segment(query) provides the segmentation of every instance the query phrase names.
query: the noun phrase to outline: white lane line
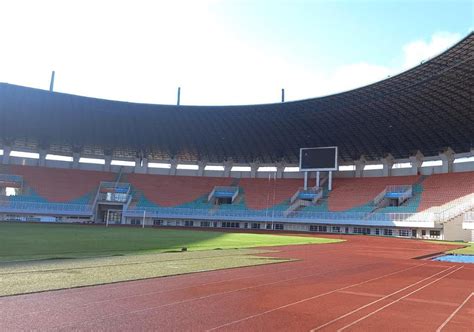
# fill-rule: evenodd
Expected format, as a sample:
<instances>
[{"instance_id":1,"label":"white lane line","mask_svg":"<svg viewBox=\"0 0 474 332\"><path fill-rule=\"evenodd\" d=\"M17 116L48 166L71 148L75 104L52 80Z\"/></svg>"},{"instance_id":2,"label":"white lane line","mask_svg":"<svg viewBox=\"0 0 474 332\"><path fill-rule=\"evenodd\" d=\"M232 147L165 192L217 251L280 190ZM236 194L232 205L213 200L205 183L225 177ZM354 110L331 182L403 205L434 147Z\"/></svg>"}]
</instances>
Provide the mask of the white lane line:
<instances>
[{"instance_id":1,"label":"white lane line","mask_svg":"<svg viewBox=\"0 0 474 332\"><path fill-rule=\"evenodd\" d=\"M240 288L222 292L214 293L207 295L202 296L174 302L164 304L150 307L142 309L139 309L118 314L114 314L108 315L100 318L89 320L82 323L87 324L94 322L127 315L132 314L144 312L170 306L182 304L210 298L217 296L225 295L257 288L266 286L273 285L296 280L301 279L317 276L330 274L338 271L327 271L323 272L313 273L281 280ZM390 274L394 274L426 265L427 263L416 265ZM69 323L55 327L62 328L73 326L79 324L77 321L73 323Z\"/></svg>"},{"instance_id":2,"label":"white lane line","mask_svg":"<svg viewBox=\"0 0 474 332\"><path fill-rule=\"evenodd\" d=\"M440 332L451 320L462 308L470 299L470 298L474 296L474 292L470 294L458 307L443 323L436 331L436 332Z\"/></svg>"},{"instance_id":3,"label":"white lane line","mask_svg":"<svg viewBox=\"0 0 474 332\"><path fill-rule=\"evenodd\" d=\"M346 329L377 313L392 305L413 294L437 282L458 271L464 267L463 266L451 271L448 273L421 287L390 303L366 315L347 325L338 330L338 332L344 331Z\"/></svg>"},{"instance_id":4,"label":"white lane line","mask_svg":"<svg viewBox=\"0 0 474 332\"><path fill-rule=\"evenodd\" d=\"M241 319L229 322L213 328L206 330L207 331L212 331L235 324L251 319L279 310L295 305L302 303L321 297L328 295L347 289L381 279L390 276L397 274L419 267L426 265L427 263L409 267L408 268L400 270L371 279L358 283L349 285L310 297L294 302L275 308L265 311L261 313L245 317Z\"/></svg>"},{"instance_id":5,"label":"white lane line","mask_svg":"<svg viewBox=\"0 0 474 332\"><path fill-rule=\"evenodd\" d=\"M382 297L381 298L359 307L328 322L312 329L309 331L312 332L317 331L342 319L379 302L384 300L405 290L411 288L416 285L437 276L438 275L443 273L454 268L455 267L450 267L448 268L443 270L423 279L409 285L396 291Z\"/></svg>"}]
</instances>

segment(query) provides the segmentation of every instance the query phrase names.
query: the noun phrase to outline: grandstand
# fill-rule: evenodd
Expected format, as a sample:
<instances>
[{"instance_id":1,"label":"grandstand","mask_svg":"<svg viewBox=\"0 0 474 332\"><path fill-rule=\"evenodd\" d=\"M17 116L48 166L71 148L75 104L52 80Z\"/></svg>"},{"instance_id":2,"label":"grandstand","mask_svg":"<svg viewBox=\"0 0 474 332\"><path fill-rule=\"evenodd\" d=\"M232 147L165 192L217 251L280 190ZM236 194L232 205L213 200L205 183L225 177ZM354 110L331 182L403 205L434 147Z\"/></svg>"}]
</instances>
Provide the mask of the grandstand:
<instances>
[{"instance_id":1,"label":"grandstand","mask_svg":"<svg viewBox=\"0 0 474 332\"><path fill-rule=\"evenodd\" d=\"M286 103L242 106L179 106L138 104L96 99L0 83L0 219L5 220L133 224L163 226L213 227L346 233L456 240L474 240L471 218L474 207L474 118L472 87L474 76L474 34L473 33L442 54L402 74L368 86L336 95ZM338 146L340 168L334 175L333 187L330 191L325 173L316 188L316 180L311 173L309 188L303 189L303 176L297 169L300 147Z\"/></svg>"}]
</instances>

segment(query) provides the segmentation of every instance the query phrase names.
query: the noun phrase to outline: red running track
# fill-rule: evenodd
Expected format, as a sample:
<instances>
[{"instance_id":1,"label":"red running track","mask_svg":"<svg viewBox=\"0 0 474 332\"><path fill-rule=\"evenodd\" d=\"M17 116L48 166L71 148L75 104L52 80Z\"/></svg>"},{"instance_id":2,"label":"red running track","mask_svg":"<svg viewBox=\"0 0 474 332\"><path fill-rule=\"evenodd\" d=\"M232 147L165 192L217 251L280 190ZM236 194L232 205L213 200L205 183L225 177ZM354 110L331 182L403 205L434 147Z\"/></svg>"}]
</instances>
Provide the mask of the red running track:
<instances>
[{"instance_id":1,"label":"red running track","mask_svg":"<svg viewBox=\"0 0 474 332\"><path fill-rule=\"evenodd\" d=\"M147 330L170 331L403 331L474 331L474 266L469 264L454 264L412 259L416 257L446 250L448 246L401 239L348 236L345 243L280 247L278 252L265 255L299 259L293 262L192 274L170 277L0 298L0 331L31 330L100 330L114 331Z\"/></svg>"}]
</instances>

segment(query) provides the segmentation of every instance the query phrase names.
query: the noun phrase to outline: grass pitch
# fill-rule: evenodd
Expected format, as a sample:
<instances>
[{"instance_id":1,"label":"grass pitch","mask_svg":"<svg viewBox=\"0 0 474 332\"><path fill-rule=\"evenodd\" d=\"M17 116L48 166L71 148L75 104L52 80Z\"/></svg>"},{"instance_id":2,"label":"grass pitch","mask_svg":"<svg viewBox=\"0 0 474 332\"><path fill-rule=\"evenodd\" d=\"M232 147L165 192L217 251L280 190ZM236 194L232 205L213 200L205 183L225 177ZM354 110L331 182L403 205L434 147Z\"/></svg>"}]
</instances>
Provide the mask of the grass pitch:
<instances>
[{"instance_id":1,"label":"grass pitch","mask_svg":"<svg viewBox=\"0 0 474 332\"><path fill-rule=\"evenodd\" d=\"M0 223L0 296L109 283L206 271L283 262L289 261L284 259L259 256L255 255L265 251L245 248L303 244L318 244L340 242L339 240L309 237L260 234L234 233L150 228L103 227L99 226L42 224ZM187 247L189 251L176 253L183 247Z\"/></svg>"},{"instance_id":2,"label":"grass pitch","mask_svg":"<svg viewBox=\"0 0 474 332\"><path fill-rule=\"evenodd\" d=\"M451 254L470 255L474 255L474 242L465 243L463 242L458 242L442 241L431 240L426 242L441 244L449 244L461 246L466 246L466 247L459 249L455 249L447 251L447 253Z\"/></svg>"},{"instance_id":3,"label":"grass pitch","mask_svg":"<svg viewBox=\"0 0 474 332\"><path fill-rule=\"evenodd\" d=\"M266 251L251 249L231 249L224 250L199 251L179 253L141 254L130 254L123 256L117 256L71 259L63 259L7 263L0 264L0 296L4 296L42 291L79 287L150 278L240 267L286 262L290 260L285 259L255 256Z\"/></svg>"},{"instance_id":4,"label":"grass pitch","mask_svg":"<svg viewBox=\"0 0 474 332\"><path fill-rule=\"evenodd\" d=\"M274 235L266 234L234 233L151 228L113 227L78 225L0 223L0 262L47 259L78 258L117 255L151 251L156 252L175 251L185 247L192 251L199 250L247 248L286 245L328 243L339 242L339 240L311 237Z\"/></svg>"}]
</instances>

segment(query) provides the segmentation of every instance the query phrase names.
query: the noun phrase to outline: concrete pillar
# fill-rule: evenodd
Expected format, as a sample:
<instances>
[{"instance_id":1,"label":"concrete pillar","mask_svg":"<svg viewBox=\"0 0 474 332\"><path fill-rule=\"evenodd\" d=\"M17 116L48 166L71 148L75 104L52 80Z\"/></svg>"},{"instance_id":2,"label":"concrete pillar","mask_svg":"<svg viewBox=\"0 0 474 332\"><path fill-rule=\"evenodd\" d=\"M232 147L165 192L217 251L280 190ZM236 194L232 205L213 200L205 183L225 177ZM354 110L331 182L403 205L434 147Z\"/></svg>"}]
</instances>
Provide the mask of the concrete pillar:
<instances>
[{"instance_id":1,"label":"concrete pillar","mask_svg":"<svg viewBox=\"0 0 474 332\"><path fill-rule=\"evenodd\" d=\"M173 159L169 161L170 165L171 165L169 171L169 175L176 175L177 171L177 164L178 164L176 160L174 159Z\"/></svg>"},{"instance_id":2,"label":"concrete pillar","mask_svg":"<svg viewBox=\"0 0 474 332\"><path fill-rule=\"evenodd\" d=\"M105 163L103 167L103 170L106 172L110 172L111 168L112 155L111 157L111 155L107 155L105 156L104 157Z\"/></svg>"},{"instance_id":3,"label":"concrete pillar","mask_svg":"<svg viewBox=\"0 0 474 332\"><path fill-rule=\"evenodd\" d=\"M231 170L233 166L233 161L231 160L227 160L229 161L224 162L224 177L229 177L231 174Z\"/></svg>"},{"instance_id":4,"label":"concrete pillar","mask_svg":"<svg viewBox=\"0 0 474 332\"><path fill-rule=\"evenodd\" d=\"M204 176L204 171L205 167L207 164L207 162L205 161L199 161L198 164L198 168L199 166L197 173L198 176Z\"/></svg>"},{"instance_id":5,"label":"concrete pillar","mask_svg":"<svg viewBox=\"0 0 474 332\"><path fill-rule=\"evenodd\" d=\"M7 146L4 146L3 149L3 154L2 163L5 164L9 164L10 157L11 147Z\"/></svg>"},{"instance_id":6,"label":"concrete pillar","mask_svg":"<svg viewBox=\"0 0 474 332\"><path fill-rule=\"evenodd\" d=\"M42 149L40 150L39 151L39 158L38 165L40 166L44 166L42 167L46 166L46 158L45 160L47 153L47 151Z\"/></svg>"},{"instance_id":7,"label":"concrete pillar","mask_svg":"<svg viewBox=\"0 0 474 332\"><path fill-rule=\"evenodd\" d=\"M260 163L251 163L250 166L251 170L250 175L251 178L256 178L257 174L257 171L260 165Z\"/></svg>"},{"instance_id":8,"label":"concrete pillar","mask_svg":"<svg viewBox=\"0 0 474 332\"><path fill-rule=\"evenodd\" d=\"M383 176L391 176L391 171L395 161L394 157L390 154L385 157L386 158L381 159L381 161L383 165Z\"/></svg>"},{"instance_id":9,"label":"concrete pillar","mask_svg":"<svg viewBox=\"0 0 474 332\"><path fill-rule=\"evenodd\" d=\"M71 167L74 169L79 169L79 167L80 153L78 152L73 152L73 162L71 163Z\"/></svg>"},{"instance_id":10,"label":"concrete pillar","mask_svg":"<svg viewBox=\"0 0 474 332\"><path fill-rule=\"evenodd\" d=\"M422 164L423 163L424 155L419 151L417 151L417 153L409 158L412 166L411 171L411 175L418 175Z\"/></svg>"},{"instance_id":11,"label":"concrete pillar","mask_svg":"<svg viewBox=\"0 0 474 332\"><path fill-rule=\"evenodd\" d=\"M356 160L354 164L355 164L355 177L362 177L364 168L366 163L366 160L364 156L361 156L359 160Z\"/></svg>"},{"instance_id":12,"label":"concrete pillar","mask_svg":"<svg viewBox=\"0 0 474 332\"><path fill-rule=\"evenodd\" d=\"M450 148L449 148L444 151L444 152L439 154L440 158L443 162L442 167L442 172L445 173L449 173L453 172L453 164L455 159L455 155L454 151Z\"/></svg>"},{"instance_id":13,"label":"concrete pillar","mask_svg":"<svg viewBox=\"0 0 474 332\"><path fill-rule=\"evenodd\" d=\"M279 163L277 163L276 166L277 170L276 174L276 178L280 179L283 178L285 166L286 166L285 163L281 162Z\"/></svg>"},{"instance_id":14,"label":"concrete pillar","mask_svg":"<svg viewBox=\"0 0 474 332\"><path fill-rule=\"evenodd\" d=\"M148 172L148 159L146 158L135 158L135 167L134 172L140 174L147 174Z\"/></svg>"}]
</instances>

